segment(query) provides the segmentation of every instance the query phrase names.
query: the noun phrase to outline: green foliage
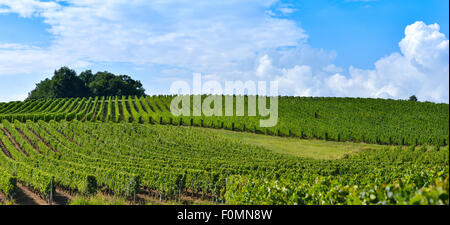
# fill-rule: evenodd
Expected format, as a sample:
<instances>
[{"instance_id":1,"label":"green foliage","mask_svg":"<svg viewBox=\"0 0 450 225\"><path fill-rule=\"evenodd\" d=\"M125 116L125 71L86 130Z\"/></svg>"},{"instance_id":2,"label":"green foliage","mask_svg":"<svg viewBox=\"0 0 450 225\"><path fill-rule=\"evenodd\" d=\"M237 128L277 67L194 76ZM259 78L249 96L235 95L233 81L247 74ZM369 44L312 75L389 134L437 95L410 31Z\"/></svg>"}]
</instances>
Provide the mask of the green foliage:
<instances>
[{"instance_id":1,"label":"green foliage","mask_svg":"<svg viewBox=\"0 0 450 225\"><path fill-rule=\"evenodd\" d=\"M95 176L91 176L91 175L87 177L87 184L86 193L89 194L95 194L97 191L97 181Z\"/></svg>"},{"instance_id":2,"label":"green foliage","mask_svg":"<svg viewBox=\"0 0 450 225\"><path fill-rule=\"evenodd\" d=\"M83 75L91 71L86 71L80 75L91 92L91 96L119 96L126 95L124 96L133 95L141 96L145 95L145 90L140 82L134 80L130 77L126 75L115 75L106 71L104 72L98 72L94 75Z\"/></svg>"},{"instance_id":3,"label":"green foliage","mask_svg":"<svg viewBox=\"0 0 450 225\"><path fill-rule=\"evenodd\" d=\"M31 187L46 198L56 185L86 195L94 195L99 188L109 193L129 198L142 189L150 190L164 198L177 199L180 194L203 195L231 204L448 204L448 163L449 111L448 104L376 99L279 97L279 124L270 128L258 127L261 117L239 116L187 116L173 117L169 107L173 96L128 96L122 95L108 98L92 97L43 99L0 104L0 128L9 132L13 140L0 130L1 147L0 160L0 190L12 195L15 179ZM321 139L329 141L358 142L395 145L411 145L407 147L388 147L376 150L366 150L334 160L320 159L309 159L280 154L266 148L249 144L241 139L206 129L183 127L177 125L206 127L306 139ZM85 83L95 80L95 75L84 73L79 78ZM170 124L178 126L162 126L157 124ZM11 154L4 154L4 148Z\"/></svg>"},{"instance_id":4,"label":"green foliage","mask_svg":"<svg viewBox=\"0 0 450 225\"><path fill-rule=\"evenodd\" d=\"M416 96L414 95L413 95L409 97L409 101L412 101L417 102L418 100Z\"/></svg>"},{"instance_id":5,"label":"green foliage","mask_svg":"<svg viewBox=\"0 0 450 225\"><path fill-rule=\"evenodd\" d=\"M174 117L170 111L170 104L174 96L160 95L162 96L120 96L104 98L75 98L53 99L6 103L0 106L0 119L5 119L11 121L42 120L46 121L55 120L59 121L63 119L70 121L74 120L126 122L140 122L197 126L249 132L278 136L287 136L305 139L319 139L344 142L349 141L388 145L421 145L426 144L446 146L449 142L449 109L448 104L438 104L427 102L416 102L400 100L337 98L279 97L279 113L278 122L275 127L267 128L259 126L260 119L267 119L259 116L204 116L184 116ZM248 104L248 95L244 100ZM105 112L107 116L102 116Z\"/></svg>"},{"instance_id":6,"label":"green foliage","mask_svg":"<svg viewBox=\"0 0 450 225\"><path fill-rule=\"evenodd\" d=\"M67 67L63 67L58 70L55 70L53 77L50 79L46 79L37 84L35 89L30 92L27 100L43 99L58 98L79 97L109 96L122 95L136 95L140 96L145 95L145 90L140 81L137 81L126 75L117 75L107 72L98 72L94 74L89 70L82 72L78 77L75 71Z\"/></svg>"},{"instance_id":7,"label":"green foliage","mask_svg":"<svg viewBox=\"0 0 450 225\"><path fill-rule=\"evenodd\" d=\"M4 193L6 196L10 197L14 196L15 193L17 188L16 186L17 178L14 176L9 172L1 167L0 168L0 192Z\"/></svg>"},{"instance_id":8,"label":"green foliage","mask_svg":"<svg viewBox=\"0 0 450 225\"><path fill-rule=\"evenodd\" d=\"M262 147L248 144L239 139L204 129L186 127L129 123L98 123L74 121L68 122L43 121L22 123L18 121L11 123L5 120L0 124L0 128L8 131L20 147L20 152L7 136L0 132L0 140L11 154L11 158L0 152L0 168L15 176L20 181L31 187L46 198L55 185L86 195L94 195L99 188L108 193L129 198L142 189L150 190L166 199L178 199L180 194L203 195L228 204L448 204L448 167L449 153L448 146L442 147L438 151L433 147L420 146L416 148L392 147L376 150L366 150L357 154L351 154L342 159L330 160L309 159L279 154Z\"/></svg>"},{"instance_id":9,"label":"green foliage","mask_svg":"<svg viewBox=\"0 0 450 225\"><path fill-rule=\"evenodd\" d=\"M77 75L75 71L70 69L66 67L63 67L58 70L55 70L54 75L51 79L46 79L37 84L35 89L29 93L28 100L35 99L61 98L74 97L80 97L89 96L89 89L85 86L83 82Z\"/></svg>"},{"instance_id":10,"label":"green foliage","mask_svg":"<svg viewBox=\"0 0 450 225\"><path fill-rule=\"evenodd\" d=\"M284 205L325 204L329 205L342 204L400 204L404 205L423 204L449 204L449 181L448 158L448 147L445 154L419 153L408 150L387 150L370 151L355 155L349 159L336 161L336 167L327 173L304 173L299 171L300 174L284 174L277 179L270 179L261 177L243 176L233 176L228 178L226 188L225 199L228 204L280 204ZM378 160L370 165L367 160L376 158ZM405 165L397 164L403 161Z\"/></svg>"}]
</instances>

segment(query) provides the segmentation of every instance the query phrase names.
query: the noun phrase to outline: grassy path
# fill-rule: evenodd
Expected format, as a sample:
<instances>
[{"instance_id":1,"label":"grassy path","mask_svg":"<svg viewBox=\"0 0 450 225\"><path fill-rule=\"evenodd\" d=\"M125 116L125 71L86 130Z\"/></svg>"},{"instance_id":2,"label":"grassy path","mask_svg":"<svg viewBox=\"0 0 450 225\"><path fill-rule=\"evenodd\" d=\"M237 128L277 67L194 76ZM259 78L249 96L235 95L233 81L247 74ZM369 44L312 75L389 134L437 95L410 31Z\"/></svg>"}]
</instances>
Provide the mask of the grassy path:
<instances>
[{"instance_id":1,"label":"grassy path","mask_svg":"<svg viewBox=\"0 0 450 225\"><path fill-rule=\"evenodd\" d=\"M370 149L382 149L388 146L382 145L348 142L339 142L319 140L310 140L295 138L272 136L257 134L242 132L237 132L219 129L201 128L194 128L197 129L207 129L214 132L251 144L262 146L277 153L293 155L293 156L318 159L337 159L345 157L347 155Z\"/></svg>"}]
</instances>

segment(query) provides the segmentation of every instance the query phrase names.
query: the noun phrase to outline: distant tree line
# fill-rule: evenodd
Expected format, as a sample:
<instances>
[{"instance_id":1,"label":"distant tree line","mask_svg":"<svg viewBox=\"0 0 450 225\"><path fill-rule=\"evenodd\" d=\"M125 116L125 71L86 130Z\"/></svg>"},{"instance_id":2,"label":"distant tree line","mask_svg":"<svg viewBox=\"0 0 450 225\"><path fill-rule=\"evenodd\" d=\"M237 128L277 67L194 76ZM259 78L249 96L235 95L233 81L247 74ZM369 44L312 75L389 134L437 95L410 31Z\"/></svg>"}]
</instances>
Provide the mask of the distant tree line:
<instances>
[{"instance_id":1,"label":"distant tree line","mask_svg":"<svg viewBox=\"0 0 450 225\"><path fill-rule=\"evenodd\" d=\"M55 70L52 79L48 78L36 84L36 88L29 93L27 100L47 98L57 98L80 97L103 96L124 96L135 95L140 96L145 95L145 90L140 81L133 80L129 75L116 75L106 71L93 74L91 70L86 70L78 75L75 71L67 67L63 67L58 70Z\"/></svg>"}]
</instances>

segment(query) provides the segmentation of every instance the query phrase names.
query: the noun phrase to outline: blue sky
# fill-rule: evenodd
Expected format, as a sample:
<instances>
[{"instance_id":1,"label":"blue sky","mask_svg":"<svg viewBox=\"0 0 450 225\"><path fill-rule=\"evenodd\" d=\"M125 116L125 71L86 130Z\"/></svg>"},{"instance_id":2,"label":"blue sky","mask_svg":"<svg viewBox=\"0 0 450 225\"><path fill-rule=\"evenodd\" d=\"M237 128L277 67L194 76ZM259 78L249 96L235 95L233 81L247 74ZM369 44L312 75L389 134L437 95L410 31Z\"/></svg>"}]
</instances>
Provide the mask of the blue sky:
<instances>
[{"instance_id":1,"label":"blue sky","mask_svg":"<svg viewBox=\"0 0 450 225\"><path fill-rule=\"evenodd\" d=\"M417 21L422 21L427 24L438 23L441 27L441 32L448 37L449 27L449 2L444 0L407 0L350 1L322 0L317 0L313 1L291 1L299 11L290 17L299 22L301 26L305 29L310 37L309 44L316 48L321 48L329 50L335 50L338 54L335 63L344 67L355 66L363 68L369 68L373 67L373 62L382 57L398 50L398 42L404 37L404 28L408 25L412 24Z\"/></svg>"},{"instance_id":2,"label":"blue sky","mask_svg":"<svg viewBox=\"0 0 450 225\"><path fill-rule=\"evenodd\" d=\"M142 81L149 94L168 93L171 82L178 80L189 80L193 73L201 73L214 80L278 80L280 94L304 96L374 97L403 99L415 93L422 100L448 103L448 67L449 3L442 0L412 1L394 0L341 0L289 1L266 0L194 1L159 0L149 1L137 0L127 1L123 0L105 1L88 0L74 1L0 0L0 101L23 100L37 82L52 75L52 71L62 66L69 66L79 72L86 69L126 74Z\"/></svg>"}]
</instances>

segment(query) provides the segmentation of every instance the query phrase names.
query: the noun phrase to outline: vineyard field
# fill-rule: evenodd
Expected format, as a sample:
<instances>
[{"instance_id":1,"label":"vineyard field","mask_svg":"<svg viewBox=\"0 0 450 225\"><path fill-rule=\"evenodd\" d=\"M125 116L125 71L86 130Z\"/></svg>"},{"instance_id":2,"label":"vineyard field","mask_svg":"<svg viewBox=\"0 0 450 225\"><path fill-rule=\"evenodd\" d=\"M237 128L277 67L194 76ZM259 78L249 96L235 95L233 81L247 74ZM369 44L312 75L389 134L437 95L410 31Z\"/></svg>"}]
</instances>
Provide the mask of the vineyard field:
<instances>
[{"instance_id":1,"label":"vineyard field","mask_svg":"<svg viewBox=\"0 0 450 225\"><path fill-rule=\"evenodd\" d=\"M244 97L245 107L244 116L214 116L173 116L170 111L170 105L174 96L161 95L144 97L128 96L36 100L21 102L13 102L0 104L0 120L7 120L11 122L18 120L22 122L29 120L36 122L40 120L47 121L53 120L101 122L130 122L181 125L225 129L277 136L287 136L305 139L319 139L332 141L355 142L389 145L417 145L428 144L446 146L449 141L449 109L448 104L442 104L396 100L351 98L280 97L278 105L278 122L276 126L267 128L259 126L259 121L265 117L257 116L248 116L248 96ZM226 104L222 104L224 113ZM191 112L193 101L191 95Z\"/></svg>"},{"instance_id":2,"label":"vineyard field","mask_svg":"<svg viewBox=\"0 0 450 225\"><path fill-rule=\"evenodd\" d=\"M0 126L0 170L1 176L0 191L14 199L17 184L27 186L43 199L48 199L56 189L87 196L100 192L121 196L131 201L138 194L145 193L155 198L174 200L187 196L206 199L217 204L448 204L449 183L449 146L380 146L376 149L370 148L332 160L310 158L278 153L263 146L253 144L242 138L209 129L185 126L171 126L155 124L69 121L30 121L24 122L3 120Z\"/></svg>"},{"instance_id":3,"label":"vineyard field","mask_svg":"<svg viewBox=\"0 0 450 225\"><path fill-rule=\"evenodd\" d=\"M279 97L278 105L278 124L274 127L259 127L259 121L267 117L247 116L248 104L243 116L173 116L170 110L173 96L161 95L157 96L128 96L81 98L67 98L0 103L0 201L20 203L26 195L37 202L59 203L86 204L96 204L108 198L116 204L131 204L168 202L188 204L196 202L211 204L286 204L290 205L383 204L449 204L449 104L395 100L350 98ZM249 102L249 96L244 96L245 105Z\"/></svg>"}]
</instances>

